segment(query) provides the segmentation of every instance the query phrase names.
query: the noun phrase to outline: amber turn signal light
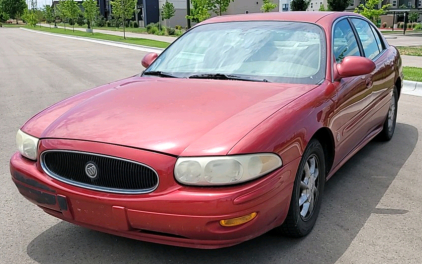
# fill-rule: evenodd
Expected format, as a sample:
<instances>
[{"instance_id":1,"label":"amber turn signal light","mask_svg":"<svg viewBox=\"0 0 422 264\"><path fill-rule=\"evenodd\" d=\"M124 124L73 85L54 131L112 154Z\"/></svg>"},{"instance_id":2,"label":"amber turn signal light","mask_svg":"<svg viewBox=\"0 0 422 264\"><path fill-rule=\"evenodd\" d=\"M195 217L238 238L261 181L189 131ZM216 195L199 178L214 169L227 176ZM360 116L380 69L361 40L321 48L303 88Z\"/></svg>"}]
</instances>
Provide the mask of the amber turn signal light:
<instances>
[{"instance_id":1,"label":"amber turn signal light","mask_svg":"<svg viewBox=\"0 0 422 264\"><path fill-rule=\"evenodd\" d=\"M254 211L253 213L243 216L231 219L224 220L220 220L220 225L225 227L229 227L236 226L246 223L254 219L257 215L256 211L255 213Z\"/></svg>"}]
</instances>

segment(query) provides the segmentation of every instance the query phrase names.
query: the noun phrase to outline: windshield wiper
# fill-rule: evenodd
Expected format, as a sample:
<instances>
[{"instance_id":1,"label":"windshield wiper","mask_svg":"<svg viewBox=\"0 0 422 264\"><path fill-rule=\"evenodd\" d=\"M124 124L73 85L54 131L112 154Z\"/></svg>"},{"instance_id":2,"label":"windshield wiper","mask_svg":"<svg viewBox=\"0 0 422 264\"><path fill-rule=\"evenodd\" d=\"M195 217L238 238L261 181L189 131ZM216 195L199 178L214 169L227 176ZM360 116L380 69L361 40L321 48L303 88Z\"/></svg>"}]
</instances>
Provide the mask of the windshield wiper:
<instances>
[{"instance_id":1,"label":"windshield wiper","mask_svg":"<svg viewBox=\"0 0 422 264\"><path fill-rule=\"evenodd\" d=\"M147 71L149 72L144 72L143 75L146 75L157 76L171 78L178 78L178 77L169 73L168 73L161 71Z\"/></svg>"},{"instance_id":2,"label":"windshield wiper","mask_svg":"<svg viewBox=\"0 0 422 264\"><path fill-rule=\"evenodd\" d=\"M216 74L199 74L188 76L188 78L195 79L210 79L229 80L238 80L243 81L262 82L269 82L268 80L264 79L257 79L246 77L239 76L235 75L224 74L218 73L214 73Z\"/></svg>"}]
</instances>

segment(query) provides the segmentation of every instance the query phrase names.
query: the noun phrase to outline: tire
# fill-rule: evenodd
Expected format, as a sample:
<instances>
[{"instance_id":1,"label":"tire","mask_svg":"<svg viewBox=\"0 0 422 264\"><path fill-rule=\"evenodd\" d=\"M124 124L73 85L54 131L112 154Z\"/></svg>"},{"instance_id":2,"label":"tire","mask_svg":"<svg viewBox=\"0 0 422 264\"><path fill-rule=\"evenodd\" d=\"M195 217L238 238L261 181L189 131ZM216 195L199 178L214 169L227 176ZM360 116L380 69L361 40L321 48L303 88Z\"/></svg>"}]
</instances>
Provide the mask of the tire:
<instances>
[{"instance_id":1,"label":"tire","mask_svg":"<svg viewBox=\"0 0 422 264\"><path fill-rule=\"evenodd\" d=\"M398 92L396 86L394 86L393 93L393 95L387 115L386 119L383 125L383 129L380 133L378 137L379 139L383 141L387 141L391 140L393 136L395 131L397 115L398 103Z\"/></svg>"},{"instance_id":2,"label":"tire","mask_svg":"<svg viewBox=\"0 0 422 264\"><path fill-rule=\"evenodd\" d=\"M309 143L302 157L296 176L294 184L293 191L288 214L284 222L280 227L276 228L277 232L290 237L302 237L308 235L312 230L316 222L320 210L326 177L324 150L322 146L318 140L314 139L309 142ZM312 167L314 167L313 172L312 171Z\"/></svg>"}]
</instances>

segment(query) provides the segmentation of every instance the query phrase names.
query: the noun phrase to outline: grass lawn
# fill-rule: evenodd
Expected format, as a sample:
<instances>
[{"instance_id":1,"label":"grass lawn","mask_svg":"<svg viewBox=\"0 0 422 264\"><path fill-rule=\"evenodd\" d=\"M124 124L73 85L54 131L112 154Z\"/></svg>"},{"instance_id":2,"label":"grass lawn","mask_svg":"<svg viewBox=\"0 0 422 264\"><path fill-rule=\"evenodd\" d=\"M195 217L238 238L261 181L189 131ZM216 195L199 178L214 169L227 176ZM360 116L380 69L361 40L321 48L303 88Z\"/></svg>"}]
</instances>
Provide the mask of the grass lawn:
<instances>
[{"instance_id":1,"label":"grass lawn","mask_svg":"<svg viewBox=\"0 0 422 264\"><path fill-rule=\"evenodd\" d=\"M81 31L76 31L74 32L70 29L52 28L42 27L36 26L38 27L25 26L25 28L40 31L52 33L62 34L74 36L91 38L96 39L113 41L126 43L147 46L160 48L164 48L169 47L170 43L159 41L147 39L137 38L128 38L124 39L123 36L117 36L99 33L94 33L95 34L88 33ZM95 27L93 31L95 32Z\"/></svg>"},{"instance_id":2,"label":"grass lawn","mask_svg":"<svg viewBox=\"0 0 422 264\"><path fill-rule=\"evenodd\" d=\"M399 51L401 55L421 56L422 56L422 46L411 46L407 47L397 46L397 48ZM422 58L421 59L422 61Z\"/></svg>"},{"instance_id":3,"label":"grass lawn","mask_svg":"<svg viewBox=\"0 0 422 264\"><path fill-rule=\"evenodd\" d=\"M422 82L422 68L412 67L403 67L403 72L405 81L406 80L413 81Z\"/></svg>"},{"instance_id":4,"label":"grass lawn","mask_svg":"<svg viewBox=\"0 0 422 264\"><path fill-rule=\"evenodd\" d=\"M132 28L128 27L130 28L125 28L126 33L127 32L138 33L146 33L146 28L142 27L136 28ZM119 31L123 32L123 28L122 27L118 28L114 27L94 27L94 32L95 30L95 29L106 30L115 31ZM82 26L75 25L75 29L77 28L81 28L86 29L86 26ZM66 23L66 28L70 28L74 27ZM57 23L57 26L63 27L63 23ZM53 23L52 25L54 25Z\"/></svg>"}]
</instances>

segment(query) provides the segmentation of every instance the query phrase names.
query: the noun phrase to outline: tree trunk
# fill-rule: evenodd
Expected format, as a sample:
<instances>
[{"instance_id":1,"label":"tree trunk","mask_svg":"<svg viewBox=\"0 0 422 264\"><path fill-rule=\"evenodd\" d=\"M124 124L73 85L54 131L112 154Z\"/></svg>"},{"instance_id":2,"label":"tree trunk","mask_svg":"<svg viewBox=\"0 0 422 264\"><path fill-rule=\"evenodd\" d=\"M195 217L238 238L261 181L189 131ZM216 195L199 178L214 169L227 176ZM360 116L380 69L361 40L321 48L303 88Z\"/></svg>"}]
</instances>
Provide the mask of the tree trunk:
<instances>
[{"instance_id":1,"label":"tree trunk","mask_svg":"<svg viewBox=\"0 0 422 264\"><path fill-rule=\"evenodd\" d=\"M124 39L126 39L125 34L125 16L123 13L123 29L124 35Z\"/></svg>"}]
</instances>

